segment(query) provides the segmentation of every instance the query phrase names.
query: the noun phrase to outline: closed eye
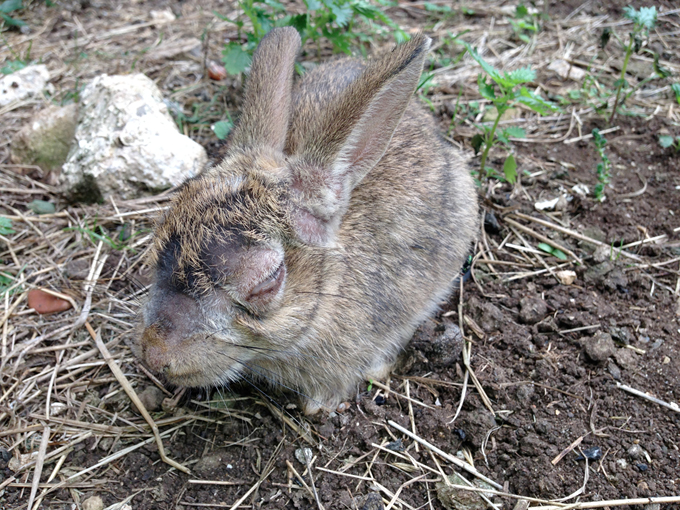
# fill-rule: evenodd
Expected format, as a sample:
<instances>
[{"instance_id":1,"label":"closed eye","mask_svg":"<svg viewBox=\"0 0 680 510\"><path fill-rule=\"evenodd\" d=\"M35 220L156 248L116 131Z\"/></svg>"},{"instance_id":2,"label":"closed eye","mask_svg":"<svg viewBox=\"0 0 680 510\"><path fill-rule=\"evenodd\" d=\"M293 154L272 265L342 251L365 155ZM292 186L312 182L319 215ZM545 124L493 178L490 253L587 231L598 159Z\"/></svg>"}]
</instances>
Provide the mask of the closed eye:
<instances>
[{"instance_id":1,"label":"closed eye","mask_svg":"<svg viewBox=\"0 0 680 510\"><path fill-rule=\"evenodd\" d=\"M283 260L276 270L266 279L253 288L246 298L246 301L258 301L268 296L272 296L276 295L282 284L285 276L285 268Z\"/></svg>"}]
</instances>

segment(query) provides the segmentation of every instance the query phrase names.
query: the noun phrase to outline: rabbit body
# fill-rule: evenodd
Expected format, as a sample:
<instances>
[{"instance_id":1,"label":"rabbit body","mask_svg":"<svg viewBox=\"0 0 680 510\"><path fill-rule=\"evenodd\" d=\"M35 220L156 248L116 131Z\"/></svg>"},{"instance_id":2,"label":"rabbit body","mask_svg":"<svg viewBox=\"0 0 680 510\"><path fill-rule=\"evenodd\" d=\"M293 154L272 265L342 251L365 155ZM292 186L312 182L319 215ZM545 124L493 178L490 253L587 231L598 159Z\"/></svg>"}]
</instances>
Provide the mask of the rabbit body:
<instances>
[{"instance_id":1,"label":"rabbit body","mask_svg":"<svg viewBox=\"0 0 680 510\"><path fill-rule=\"evenodd\" d=\"M372 61L347 59L320 66L292 85L293 64L300 42L294 29L275 29L264 38L254 57L242 114L223 163L184 183L156 229L151 260L155 267L155 281L143 314L143 331L132 349L153 369L164 373L169 382L186 386L206 386L244 379L256 386L263 382L299 393L306 413L337 407L363 380L384 377L419 324L447 298L477 230L476 192L463 157L437 136L433 120L412 98L430 40L421 35Z\"/></svg>"}]
</instances>

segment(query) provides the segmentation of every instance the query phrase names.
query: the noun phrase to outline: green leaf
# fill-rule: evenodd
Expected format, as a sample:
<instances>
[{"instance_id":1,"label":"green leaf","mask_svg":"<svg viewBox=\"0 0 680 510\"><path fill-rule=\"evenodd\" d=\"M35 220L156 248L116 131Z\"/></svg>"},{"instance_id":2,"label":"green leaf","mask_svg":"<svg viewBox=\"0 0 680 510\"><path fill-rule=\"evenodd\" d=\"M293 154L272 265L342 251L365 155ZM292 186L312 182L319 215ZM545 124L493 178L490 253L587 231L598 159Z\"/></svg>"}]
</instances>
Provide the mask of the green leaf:
<instances>
[{"instance_id":1,"label":"green leaf","mask_svg":"<svg viewBox=\"0 0 680 510\"><path fill-rule=\"evenodd\" d=\"M513 85L518 85L524 83L533 82L536 77L536 72L528 67L527 67L514 70L506 74L507 79L512 82Z\"/></svg>"},{"instance_id":2,"label":"green leaf","mask_svg":"<svg viewBox=\"0 0 680 510\"><path fill-rule=\"evenodd\" d=\"M514 184L516 182L517 174L516 170L517 166L513 153L509 154L504 163L503 169L506 179L510 184Z\"/></svg>"},{"instance_id":3,"label":"green leaf","mask_svg":"<svg viewBox=\"0 0 680 510\"><path fill-rule=\"evenodd\" d=\"M670 147L674 144L675 140L673 136L665 135L660 135L658 141L659 139L659 143L662 148L666 148Z\"/></svg>"},{"instance_id":4,"label":"green leaf","mask_svg":"<svg viewBox=\"0 0 680 510\"><path fill-rule=\"evenodd\" d=\"M287 21L285 26L290 26L296 28L302 36L303 32L309 28L309 14L297 14L299 15L290 16Z\"/></svg>"},{"instance_id":5,"label":"green leaf","mask_svg":"<svg viewBox=\"0 0 680 510\"><path fill-rule=\"evenodd\" d=\"M600 36L600 48L603 49L606 47L611 37L612 32L610 27L606 27Z\"/></svg>"},{"instance_id":6,"label":"green leaf","mask_svg":"<svg viewBox=\"0 0 680 510\"><path fill-rule=\"evenodd\" d=\"M341 3L336 0L321 0L324 5L331 11L335 18L337 25L341 27L345 27L349 22L352 16L353 12L352 8L349 4L345 3Z\"/></svg>"},{"instance_id":7,"label":"green leaf","mask_svg":"<svg viewBox=\"0 0 680 510\"><path fill-rule=\"evenodd\" d=\"M0 73L7 75L22 69L27 66L27 62L19 60L9 61L0 69Z\"/></svg>"},{"instance_id":8,"label":"green leaf","mask_svg":"<svg viewBox=\"0 0 680 510\"><path fill-rule=\"evenodd\" d=\"M600 149L604 148L607 142L605 138L600 134L600 130L598 128L594 128L592 131L593 139L595 144L598 149Z\"/></svg>"},{"instance_id":9,"label":"green leaf","mask_svg":"<svg viewBox=\"0 0 680 510\"><path fill-rule=\"evenodd\" d=\"M520 127L516 126L510 126L504 129L504 131L505 135L510 138L524 138L526 137L526 133L524 129Z\"/></svg>"},{"instance_id":10,"label":"green leaf","mask_svg":"<svg viewBox=\"0 0 680 510\"><path fill-rule=\"evenodd\" d=\"M650 7L641 7L637 12L637 16L633 21L637 24L641 26L648 31L654 28L657 20L657 15L656 6Z\"/></svg>"},{"instance_id":11,"label":"green leaf","mask_svg":"<svg viewBox=\"0 0 680 510\"><path fill-rule=\"evenodd\" d=\"M493 101L495 101L496 97L493 85L493 83L487 83L486 78L483 74L478 74L478 87L480 94L486 99Z\"/></svg>"},{"instance_id":12,"label":"green leaf","mask_svg":"<svg viewBox=\"0 0 680 510\"><path fill-rule=\"evenodd\" d=\"M314 11L320 9L322 6L321 2L317 0L304 0L305 3L308 11Z\"/></svg>"},{"instance_id":13,"label":"green leaf","mask_svg":"<svg viewBox=\"0 0 680 510\"><path fill-rule=\"evenodd\" d=\"M15 230L12 229L12 223L11 219L3 217L0 216L0 235L9 235L15 233Z\"/></svg>"},{"instance_id":14,"label":"green leaf","mask_svg":"<svg viewBox=\"0 0 680 510\"><path fill-rule=\"evenodd\" d=\"M565 261L567 260L567 256L561 250L553 248L552 255L556 257L561 260Z\"/></svg>"},{"instance_id":15,"label":"green leaf","mask_svg":"<svg viewBox=\"0 0 680 510\"><path fill-rule=\"evenodd\" d=\"M211 126L211 128L219 140L224 140L228 135L232 129L234 124L231 120L223 120L217 122Z\"/></svg>"},{"instance_id":16,"label":"green leaf","mask_svg":"<svg viewBox=\"0 0 680 510\"><path fill-rule=\"evenodd\" d=\"M476 156L480 151L481 147L483 146L485 142L485 138L480 134L476 134L472 137L471 141L471 145L474 150Z\"/></svg>"},{"instance_id":17,"label":"green leaf","mask_svg":"<svg viewBox=\"0 0 680 510\"><path fill-rule=\"evenodd\" d=\"M0 12L6 14L19 9L23 7L22 0L5 0L0 6Z\"/></svg>"},{"instance_id":18,"label":"green leaf","mask_svg":"<svg viewBox=\"0 0 680 510\"><path fill-rule=\"evenodd\" d=\"M269 6L275 11L284 11L286 10L285 6L276 0L263 0L264 3Z\"/></svg>"},{"instance_id":19,"label":"green leaf","mask_svg":"<svg viewBox=\"0 0 680 510\"><path fill-rule=\"evenodd\" d=\"M424 5L426 11L435 12L451 12L451 8L447 5L441 5L435 4L428 2L426 2L422 5Z\"/></svg>"},{"instance_id":20,"label":"green leaf","mask_svg":"<svg viewBox=\"0 0 680 510\"><path fill-rule=\"evenodd\" d=\"M500 72L491 65L484 60L470 44L464 41L460 41L461 44L464 45L470 55L482 68L485 73L493 80L498 84L507 86L510 85Z\"/></svg>"},{"instance_id":21,"label":"green leaf","mask_svg":"<svg viewBox=\"0 0 680 510\"><path fill-rule=\"evenodd\" d=\"M240 43L234 42L230 42L225 48L222 53L222 60L225 65L225 68L228 73L232 75L236 75L242 72L250 65L251 57L246 51L244 51Z\"/></svg>"},{"instance_id":22,"label":"green leaf","mask_svg":"<svg viewBox=\"0 0 680 510\"><path fill-rule=\"evenodd\" d=\"M676 100L680 105L680 83L673 83L671 86L671 88L675 94L676 98Z\"/></svg>"},{"instance_id":23,"label":"green leaf","mask_svg":"<svg viewBox=\"0 0 680 510\"><path fill-rule=\"evenodd\" d=\"M671 71L665 68L660 64L659 59L659 55L654 51L653 58L654 60L653 65L655 72L658 76L662 78L666 78L672 75Z\"/></svg>"},{"instance_id":24,"label":"green leaf","mask_svg":"<svg viewBox=\"0 0 680 510\"><path fill-rule=\"evenodd\" d=\"M543 251L556 257L561 260L567 260L567 256L560 250L553 247L545 243L538 243L537 248Z\"/></svg>"},{"instance_id":25,"label":"green leaf","mask_svg":"<svg viewBox=\"0 0 680 510\"><path fill-rule=\"evenodd\" d=\"M502 143L507 146L510 146L510 142L505 133L506 132L500 131L496 131L495 135L498 141Z\"/></svg>"},{"instance_id":26,"label":"green leaf","mask_svg":"<svg viewBox=\"0 0 680 510\"><path fill-rule=\"evenodd\" d=\"M521 18L527 16L529 13L527 8L523 4L519 4L516 8L515 15L516 18Z\"/></svg>"},{"instance_id":27,"label":"green leaf","mask_svg":"<svg viewBox=\"0 0 680 510\"><path fill-rule=\"evenodd\" d=\"M24 21L17 19L11 17L3 13L0 13L0 15L7 25L18 27L26 26L27 25Z\"/></svg>"},{"instance_id":28,"label":"green leaf","mask_svg":"<svg viewBox=\"0 0 680 510\"><path fill-rule=\"evenodd\" d=\"M540 96L532 91L530 91L524 87L522 87L517 98L517 101L529 107L541 115L546 115L551 113L560 111L559 107L553 103L544 99Z\"/></svg>"},{"instance_id":29,"label":"green leaf","mask_svg":"<svg viewBox=\"0 0 680 510\"><path fill-rule=\"evenodd\" d=\"M28 208L36 214L40 215L45 214L53 214L56 210L55 206L53 203L41 200L34 200L28 204Z\"/></svg>"},{"instance_id":30,"label":"green leaf","mask_svg":"<svg viewBox=\"0 0 680 510\"><path fill-rule=\"evenodd\" d=\"M397 44L401 44L410 40L410 36L405 31L401 29L398 29L393 32L393 35Z\"/></svg>"}]
</instances>

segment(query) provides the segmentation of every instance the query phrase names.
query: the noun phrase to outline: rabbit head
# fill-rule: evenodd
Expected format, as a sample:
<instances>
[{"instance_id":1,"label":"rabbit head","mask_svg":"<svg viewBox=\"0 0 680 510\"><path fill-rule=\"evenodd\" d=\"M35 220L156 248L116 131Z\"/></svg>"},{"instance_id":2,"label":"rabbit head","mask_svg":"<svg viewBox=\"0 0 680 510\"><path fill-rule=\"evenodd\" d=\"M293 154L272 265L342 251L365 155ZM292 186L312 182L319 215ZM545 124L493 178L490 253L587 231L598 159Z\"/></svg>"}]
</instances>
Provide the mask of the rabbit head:
<instances>
[{"instance_id":1,"label":"rabbit head","mask_svg":"<svg viewBox=\"0 0 680 510\"><path fill-rule=\"evenodd\" d=\"M475 229L475 198L470 179L450 149L443 147L424 113L407 107L417 85L430 40L421 34L372 62L347 60L317 68L293 86L294 63L301 43L296 29L278 27L265 36L254 54L241 117L232 135L226 158L217 166L184 183L156 227L150 258L155 277L142 317L142 332L132 347L151 369L163 373L169 382L184 386L219 385L242 379L254 384L264 381L301 394L307 413L342 402L363 377L380 376L419 324L447 294Z\"/></svg>"}]
</instances>

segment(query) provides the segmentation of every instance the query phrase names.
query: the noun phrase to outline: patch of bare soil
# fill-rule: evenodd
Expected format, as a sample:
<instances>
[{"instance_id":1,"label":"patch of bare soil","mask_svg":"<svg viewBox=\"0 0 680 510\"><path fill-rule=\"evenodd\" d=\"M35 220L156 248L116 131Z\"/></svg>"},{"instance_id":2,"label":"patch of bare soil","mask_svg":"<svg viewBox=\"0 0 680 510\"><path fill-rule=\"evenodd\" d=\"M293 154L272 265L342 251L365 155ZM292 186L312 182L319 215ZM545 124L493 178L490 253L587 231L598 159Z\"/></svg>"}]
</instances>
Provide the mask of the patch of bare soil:
<instances>
[{"instance_id":1,"label":"patch of bare soil","mask_svg":"<svg viewBox=\"0 0 680 510\"><path fill-rule=\"evenodd\" d=\"M633 101L638 116L617 116L607 140L614 173L604 203L571 191L577 183L594 187L598 156L588 135L594 127L606 128L603 118L581 105L573 105L549 127L528 116L527 130L534 143L515 143L522 183L484 186L483 208L486 220L475 255L471 276L435 319L418 330L388 385L366 383L344 410L304 418L291 397L247 384L213 391L159 392L123 342L132 333L144 277L143 255L152 221L147 209L163 206L163 198L84 207L67 204L35 173L20 177L9 164L8 141L40 105L26 104L4 113L0 215L12 218L16 231L0 249L0 269L22 281L15 292L5 294L1 303L3 361L0 371L0 509L26 509L43 434L48 434L36 493L42 508L81 508L88 496L99 495L106 506L128 500L133 509L252 508L401 509L450 508L444 478L461 469L391 425L401 425L439 450L471 465L506 493L545 500L575 495L583 501L680 496L680 411L663 405L680 401L680 153L658 147L659 132L679 134L677 107L667 87L655 96ZM188 115L199 110L203 117L186 131L218 154L218 145L208 125L239 106L240 84L236 79L217 83L202 78L203 57L219 60L220 45L235 33L230 24L214 21L213 9L229 16L234 7L223 2L200 6L182 2L168 4L178 19L158 27L148 22L148 10L168 8L165 3L81 3L71 6L31 7L31 35L7 34L15 52L31 49L54 72L55 97L66 102L84 81L100 73L146 72ZM500 2L465 2L477 16L449 18L436 34L466 24L470 42L483 40L505 57L495 65L539 65L539 79L553 95L564 85L545 66L570 42L596 47L602 13L618 20L623 2L550 2L547 12L556 20L583 6L570 20L548 24L531 52L513 53L507 22L488 35L491 17L502 15ZM161 432L166 455L191 470L190 476L164 463L148 429L85 328L70 332L80 312L38 317L23 299L33 286L52 289L93 304L88 317L130 382L144 397ZM435 87L430 96L446 130L460 86L465 101L474 100L478 68L467 63L460 81ZM94 229L94 220L102 231L114 236L125 224L139 234L125 251L92 241L83 229ZM432 28L432 17L416 1L388 11L399 23ZM210 25L211 41L195 50L162 53L166 43L198 37ZM32 217L26 205L35 198L57 203L56 215ZM541 235L569 254L566 263L535 250ZM558 211L538 212L533 204L565 194L571 196ZM105 254L107 258L94 290L82 282ZM467 145L473 129L461 122L452 133L454 143ZM680 21L677 15L665 17L659 32L676 31ZM665 35L662 42L677 56L677 35ZM511 509L517 500L502 495L493 502ZM574 283L562 283L561 269L575 271ZM502 167L504 152L492 152L491 165ZM678 508L677 500L660 507ZM469 347L464 350L459 325Z\"/></svg>"}]
</instances>

